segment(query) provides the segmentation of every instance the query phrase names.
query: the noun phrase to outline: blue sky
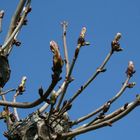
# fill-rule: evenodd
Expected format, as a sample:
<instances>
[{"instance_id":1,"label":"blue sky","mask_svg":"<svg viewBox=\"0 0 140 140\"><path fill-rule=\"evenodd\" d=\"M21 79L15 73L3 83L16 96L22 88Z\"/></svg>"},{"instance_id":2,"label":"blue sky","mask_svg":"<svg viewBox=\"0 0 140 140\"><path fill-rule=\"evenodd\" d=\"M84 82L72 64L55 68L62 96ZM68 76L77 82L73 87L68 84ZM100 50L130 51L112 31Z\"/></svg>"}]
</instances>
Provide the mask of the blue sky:
<instances>
[{"instance_id":1,"label":"blue sky","mask_svg":"<svg viewBox=\"0 0 140 140\"><path fill-rule=\"evenodd\" d=\"M97 78L83 93L74 103L69 115L73 120L90 112L100 106L114 95L120 88L126 77L125 73L129 60L133 60L136 68L136 74L132 77L131 81L134 81L138 84L132 89L127 89L123 96L111 107L111 111L112 111L123 105L127 102L134 100L137 93L139 93L140 81L140 67L139 54L140 50L139 46L140 30L140 7L139 9L140 1L138 0L105 0L73 0L69 1L61 0L42 0L40 1L32 1L32 11L28 16L28 26L22 28L19 38L21 40L22 44L20 48L14 48L12 53L9 58L12 72L11 74L11 78L4 89L8 89L13 87L17 87L21 80L22 76L26 75L28 79L27 78L26 92L24 96L18 97L18 101L34 101L38 96L38 88L42 85L45 90L49 84L51 77L52 55L49 48L49 42L54 39L59 45L63 55L62 28L60 24L64 20L68 21L67 42L70 60L72 60L78 36L82 27L86 25L87 31L86 38L92 44L88 47L83 47L81 51L73 72L73 76L75 80L70 86L67 93L67 98L71 97L77 90L92 74L101 63L109 51L111 42L117 32L121 32L122 34L121 45L124 51L113 55L106 67L107 71L97 77ZM93 139L98 140L104 139L111 140L126 139L128 140L137 139L140 127L139 121L140 109L138 108L111 127L102 128L98 130L87 133L77 137L77 140ZM0 43L2 44L4 40L9 24L11 17L18 2L18 0L0 0L0 9L5 10L5 15L3 23L3 31L0 35ZM37 109L35 108L27 110L23 109L18 111L22 119L30 113ZM1 140L5 140L2 134L5 128L3 123L1 120L0 134ZM12 93L7 99L12 99ZM61 81L58 86L62 83Z\"/></svg>"}]
</instances>

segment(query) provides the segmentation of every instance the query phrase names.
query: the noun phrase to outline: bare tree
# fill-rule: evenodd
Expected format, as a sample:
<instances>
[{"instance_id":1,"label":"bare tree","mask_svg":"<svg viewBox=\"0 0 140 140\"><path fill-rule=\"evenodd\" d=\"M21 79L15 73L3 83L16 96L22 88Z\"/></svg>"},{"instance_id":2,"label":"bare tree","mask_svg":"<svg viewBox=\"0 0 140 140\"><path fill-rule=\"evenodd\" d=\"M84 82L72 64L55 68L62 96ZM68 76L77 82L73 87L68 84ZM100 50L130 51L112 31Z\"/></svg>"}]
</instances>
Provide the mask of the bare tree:
<instances>
[{"instance_id":1,"label":"bare tree","mask_svg":"<svg viewBox=\"0 0 140 140\"><path fill-rule=\"evenodd\" d=\"M122 107L110 113L108 113L112 104L122 95L127 88L132 88L135 86L135 82L129 83L130 79L135 72L135 68L133 62L129 60L128 66L126 69L126 79L119 91L110 99L101 106L95 110L86 115L76 119L77 120L70 120L68 113L68 111L72 109L72 104L80 95L96 78L100 74L105 72L106 70L105 66L110 59L114 53L117 53L123 50L120 45L119 41L121 37L121 33L117 33L113 40L111 42L111 47L109 52L103 62L96 70L93 74L73 95L70 99L64 100L65 95L66 97L67 90L70 84L74 80L72 74L75 64L80 52L81 48L90 44L86 39L86 27L83 27L77 40L77 44L72 61L69 60L66 38L67 30L68 23L66 21L62 22L63 35L64 59L62 58L60 53L58 44L54 40L50 41L50 49L53 53L52 80L48 88L49 89L44 90L41 86L38 90L39 98L32 102L17 102L16 100L17 96L24 95L26 80L26 78L24 75L21 82L17 88L13 88L3 92L3 88L8 81L10 77L9 55L12 51L14 45L19 46L21 44L18 40L18 36L20 32L22 27L27 24L27 16L31 10L31 0L20 0L16 10L11 20L11 23L7 35L3 44L0 49L0 97L1 95L0 105L4 106L3 110L0 114L0 119L4 119L7 125L7 131L3 133L5 137L10 140L68 140L72 139L76 136L96 129L104 127L111 126L117 121L118 121L130 113L135 108L140 105L140 95L137 95L135 100L129 103L125 103ZM22 108L26 109L35 107L39 105L44 102L44 104L42 107L35 111L24 119L20 119L16 108ZM65 78L62 83L58 90L54 90L60 80L62 80L61 75L63 66L65 66L64 73L65 71ZM2 30L2 20L4 16L4 12L2 9L0 12L0 33ZM8 96L10 92L15 92L12 101L7 101L6 96ZM88 121L88 123L84 123L84 121ZM78 127L73 128L73 127L78 125ZM11 112L11 107L13 109Z\"/></svg>"}]
</instances>

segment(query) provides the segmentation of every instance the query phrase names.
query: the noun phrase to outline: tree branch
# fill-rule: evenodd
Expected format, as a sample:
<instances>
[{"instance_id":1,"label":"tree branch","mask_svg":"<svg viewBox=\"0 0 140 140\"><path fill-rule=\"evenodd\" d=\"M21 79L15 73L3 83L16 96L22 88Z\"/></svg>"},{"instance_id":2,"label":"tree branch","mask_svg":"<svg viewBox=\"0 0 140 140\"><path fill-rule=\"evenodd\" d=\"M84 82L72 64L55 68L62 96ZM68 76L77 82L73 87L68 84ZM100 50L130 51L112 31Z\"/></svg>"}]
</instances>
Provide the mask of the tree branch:
<instances>
[{"instance_id":1,"label":"tree branch","mask_svg":"<svg viewBox=\"0 0 140 140\"><path fill-rule=\"evenodd\" d=\"M69 67L70 64L69 63L68 53L66 39L66 31L68 24L65 20L64 22L60 23L62 24L63 32L63 44L64 52L66 67L66 78L68 75L70 65Z\"/></svg>"},{"instance_id":2,"label":"tree branch","mask_svg":"<svg viewBox=\"0 0 140 140\"><path fill-rule=\"evenodd\" d=\"M6 91L2 91L0 94L0 96L5 95L10 92L16 91L16 89L12 89L14 88L10 89Z\"/></svg>"},{"instance_id":3,"label":"tree branch","mask_svg":"<svg viewBox=\"0 0 140 140\"><path fill-rule=\"evenodd\" d=\"M114 52L117 52L122 51L122 48L120 47L119 40L121 38L121 34L119 33L117 33L117 34L112 42L113 42L112 45L111 51L109 53L103 62L93 75L88 80L85 84L80 87L80 89L78 89L78 91L74 94L72 98L70 98L67 105L69 106L84 90L97 76L99 74L102 72L104 72L107 70L103 68L105 67L105 66L111 57ZM79 41L81 43L77 43L82 45L86 44L85 40L82 40L85 38L79 38L78 42ZM78 46L75 52L75 56L77 56L79 52L80 48L80 46ZM64 107L62 112L64 112L64 111L66 107ZM81 34L80 36L82 36L82 31Z\"/></svg>"},{"instance_id":4,"label":"tree branch","mask_svg":"<svg viewBox=\"0 0 140 140\"><path fill-rule=\"evenodd\" d=\"M98 113L104 110L107 104L108 106L108 103L110 107L113 102L114 102L123 94L127 87L130 79L130 77L127 77L127 78L123 84L123 85L117 94L107 102L97 109L89 114L78 119L74 121L73 121L72 125L77 125L77 124L86 120L92 117Z\"/></svg>"},{"instance_id":5,"label":"tree branch","mask_svg":"<svg viewBox=\"0 0 140 140\"><path fill-rule=\"evenodd\" d=\"M12 108L14 109L14 114L18 122L20 120L19 117L17 110L17 108L16 107ZM16 98L19 94L19 91L17 90L14 96L13 101L15 104L16 102Z\"/></svg>"},{"instance_id":6,"label":"tree branch","mask_svg":"<svg viewBox=\"0 0 140 140\"><path fill-rule=\"evenodd\" d=\"M2 31L2 22L4 15L4 10L1 10L0 13L0 34Z\"/></svg>"},{"instance_id":7,"label":"tree branch","mask_svg":"<svg viewBox=\"0 0 140 140\"><path fill-rule=\"evenodd\" d=\"M30 7L31 0L28 0L25 10L23 10L23 13L19 22L15 29L14 28L13 33L11 29L9 33L12 33L7 36L9 36L5 42L2 46L1 52L5 54L3 55L8 55L10 51L10 50L12 47L12 45L11 44L14 38L17 33L21 28L23 25L25 19L28 13L28 11Z\"/></svg>"},{"instance_id":8,"label":"tree branch","mask_svg":"<svg viewBox=\"0 0 140 140\"><path fill-rule=\"evenodd\" d=\"M5 41L7 41L9 37L10 37L14 30L16 26L19 19L20 15L21 14L25 4L27 0L20 0L18 4L17 8L11 20L10 27L9 25L9 30L6 37Z\"/></svg>"},{"instance_id":9,"label":"tree branch","mask_svg":"<svg viewBox=\"0 0 140 140\"><path fill-rule=\"evenodd\" d=\"M106 126L110 126L108 125L111 124L121 119L127 115L129 113L136 107L139 105L140 105L140 99L136 99L134 102L130 103L129 104L127 108L125 109L124 109L124 105L121 109L123 109L125 110L118 114L116 116L111 119L107 121L105 121L96 125L92 125L87 127L88 128L84 128L74 131L72 130L71 132L65 133L62 134L62 138L71 137L81 134L85 133L92 130L97 130L95 129L101 128Z\"/></svg>"},{"instance_id":10,"label":"tree branch","mask_svg":"<svg viewBox=\"0 0 140 140\"><path fill-rule=\"evenodd\" d=\"M72 81L71 75L76 61L78 57L81 47L87 45L85 41L85 37L86 29L87 28L83 27L80 34L79 39L78 37L77 47L75 51L75 53L71 64L67 75L66 80L65 78L66 83L60 98L58 102L58 106L57 104L56 109L59 109L65 95L70 82Z\"/></svg>"}]
</instances>

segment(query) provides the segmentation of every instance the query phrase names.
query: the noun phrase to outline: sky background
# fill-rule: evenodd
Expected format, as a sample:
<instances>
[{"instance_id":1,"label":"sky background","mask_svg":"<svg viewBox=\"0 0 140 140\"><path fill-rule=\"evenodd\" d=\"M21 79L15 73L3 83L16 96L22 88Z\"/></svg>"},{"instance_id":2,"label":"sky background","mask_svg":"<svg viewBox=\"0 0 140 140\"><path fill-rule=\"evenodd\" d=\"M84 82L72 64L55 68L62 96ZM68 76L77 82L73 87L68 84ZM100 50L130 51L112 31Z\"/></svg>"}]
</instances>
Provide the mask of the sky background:
<instances>
[{"instance_id":1,"label":"sky background","mask_svg":"<svg viewBox=\"0 0 140 140\"><path fill-rule=\"evenodd\" d=\"M132 89L127 89L121 98L118 99L111 107L110 111L114 110L128 102L134 101L136 94L140 93L139 89L140 85L140 40L140 7L139 9L140 1L138 0L86 0L72 0L68 1L62 0L46 0L36 1L38 0L32 2L32 11L28 16L28 26L22 28L19 39L22 43L20 48L15 47L9 58L12 73L9 81L4 88L4 90L17 87L21 80L22 76L27 76L26 91L24 95L18 97L17 101L33 101L39 97L38 93L38 89L41 85L46 90L51 80L52 55L49 46L49 42L54 39L59 45L63 57L62 28L60 23L65 20L68 21L67 42L69 53L69 57L71 62L75 50L78 37L82 27L85 26L87 29L86 39L92 44L90 46L82 48L74 70L72 75L75 79L68 88L66 99L70 98L78 89L93 73L102 62L110 50L110 43L118 31L122 33L121 45L124 51L119 53L115 53L107 65L107 71L97 77L95 81L84 91L74 103L72 108L69 113L72 120L82 116L94 110L114 96L119 90L126 77L125 73L129 60L135 61L134 62L136 70L136 74L132 77L131 81L138 84ZM113 127L108 127L89 132L76 137L77 140L86 140L84 139L93 140L112 140L125 139L129 140L136 139L139 137L140 122L139 124L140 108L136 108L134 111L120 121L113 124ZM4 41L12 15L19 0L0 0L0 9L5 10L5 16L3 22L3 31L0 35L0 43L1 45ZM31 109L18 109L21 118L25 118L30 113L36 110L38 107ZM6 128L2 120L0 126L0 140L5 140L2 134ZM7 96L7 100L12 100L13 93ZM65 68L62 77L64 80ZM61 80L56 89L62 82Z\"/></svg>"}]
</instances>

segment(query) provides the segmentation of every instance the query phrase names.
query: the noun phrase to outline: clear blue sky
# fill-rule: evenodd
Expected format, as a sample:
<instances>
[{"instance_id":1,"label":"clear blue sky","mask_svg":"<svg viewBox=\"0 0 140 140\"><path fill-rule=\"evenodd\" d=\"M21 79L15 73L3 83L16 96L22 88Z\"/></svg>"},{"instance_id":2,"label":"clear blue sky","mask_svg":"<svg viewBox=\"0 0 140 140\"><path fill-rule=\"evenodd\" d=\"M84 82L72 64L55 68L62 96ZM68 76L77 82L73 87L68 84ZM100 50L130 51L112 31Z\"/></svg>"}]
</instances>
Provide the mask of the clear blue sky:
<instances>
[{"instance_id":1,"label":"clear blue sky","mask_svg":"<svg viewBox=\"0 0 140 140\"><path fill-rule=\"evenodd\" d=\"M14 88L18 86L23 75L27 75L27 81L26 92L24 96L19 97L17 101L34 101L38 96L37 90L42 85L46 89L51 79L51 74L52 56L49 47L50 40L55 40L59 45L62 52L63 52L62 41L62 29L60 23L65 20L69 22L67 37L67 41L70 59L71 61L76 46L77 38L82 27L87 26L87 39L92 44L88 47L84 47L81 51L73 73L75 80L70 86L67 93L67 98L72 96L75 91L87 80L101 63L109 51L111 41L117 32L121 32L122 34L121 45L124 50L123 52L115 54L106 66L107 70L104 74L99 75L95 81L88 87L73 105L73 107L70 112L70 116L73 120L90 112L100 106L114 95L120 88L126 77L125 73L128 62L130 60L134 61L136 69L136 73L131 80L136 82L137 84L135 88L126 90L125 94L111 107L111 111L135 99L136 94L140 93L139 89L140 85L140 65L139 56L140 48L139 44L140 36L140 7L139 9L140 1L138 0L96 0L72 0L68 1L62 0L42 0L40 1L32 1L32 11L28 17L29 22L27 27L23 27L19 38L23 45L19 48L15 47L10 57L10 63L12 72L11 74L11 78L4 89ZM77 137L77 140L92 140L90 139L99 140L109 140L128 139L126 140L138 139L140 126L139 121L140 110L138 107L136 110L130 113L127 117L116 123L111 127L102 128L98 130L87 133ZM0 43L2 44L7 31L10 20L18 1L19 0L0 0L0 9L5 10L5 15L3 23L3 31L0 35ZM19 109L19 113L22 119L30 113L37 109L35 108L29 110ZM0 140L5 140L2 134L5 128L3 123L1 120L0 135ZM12 96L8 97L9 101Z\"/></svg>"}]
</instances>

